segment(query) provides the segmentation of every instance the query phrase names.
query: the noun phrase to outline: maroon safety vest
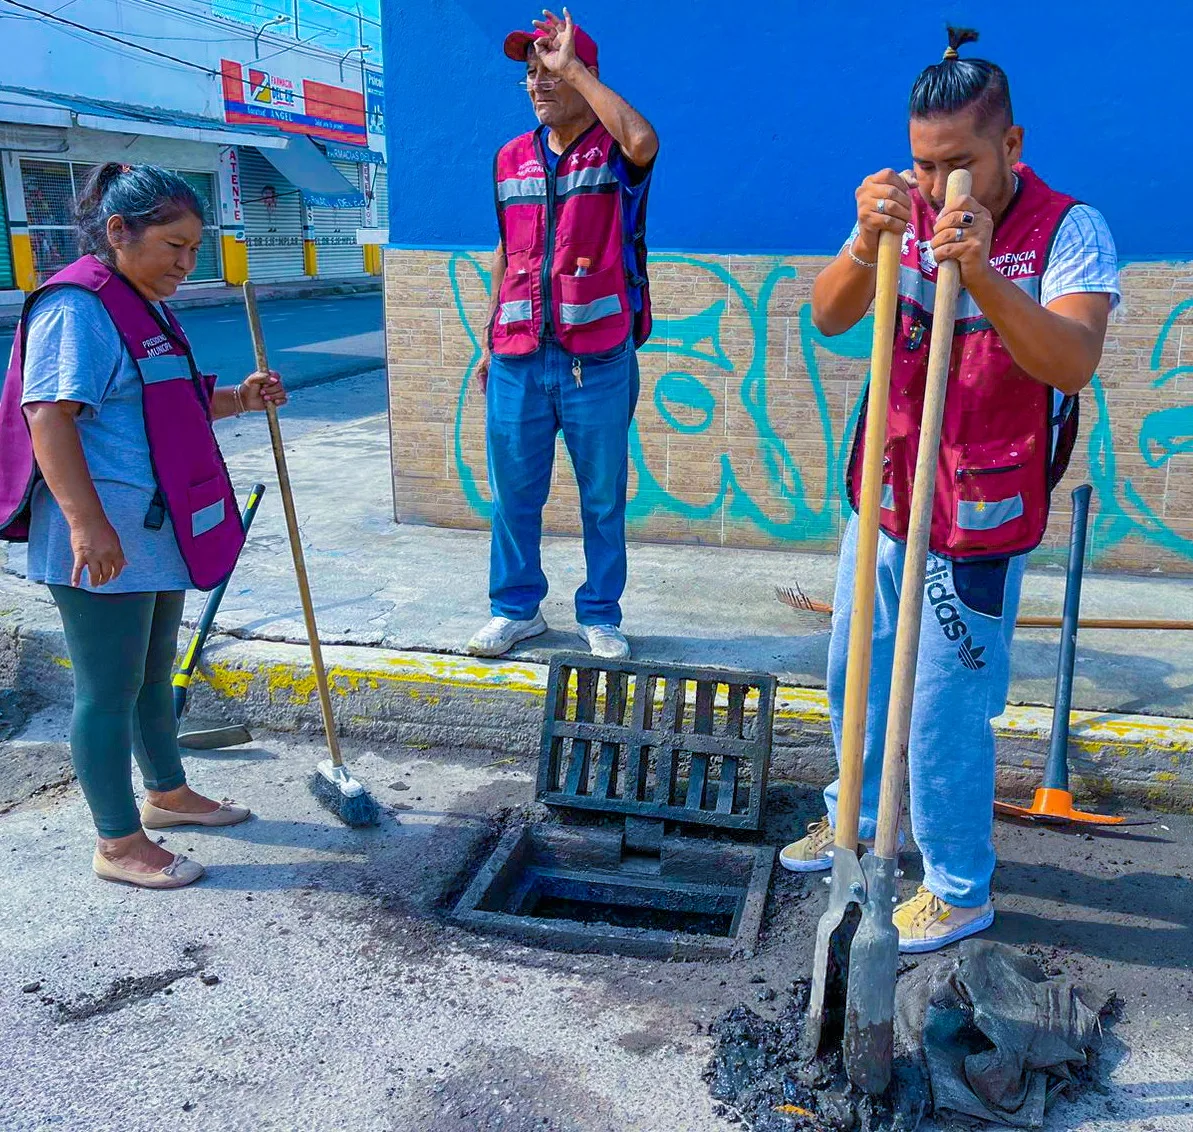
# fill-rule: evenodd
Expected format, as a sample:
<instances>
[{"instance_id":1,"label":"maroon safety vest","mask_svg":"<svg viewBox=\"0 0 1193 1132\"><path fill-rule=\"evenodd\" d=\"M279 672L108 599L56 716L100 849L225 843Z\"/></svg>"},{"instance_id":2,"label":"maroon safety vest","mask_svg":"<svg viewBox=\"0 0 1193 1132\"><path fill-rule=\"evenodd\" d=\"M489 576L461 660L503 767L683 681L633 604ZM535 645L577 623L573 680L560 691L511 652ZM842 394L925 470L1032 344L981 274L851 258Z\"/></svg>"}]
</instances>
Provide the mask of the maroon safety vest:
<instances>
[{"instance_id":1,"label":"maroon safety vest","mask_svg":"<svg viewBox=\"0 0 1193 1132\"><path fill-rule=\"evenodd\" d=\"M632 335L637 347L648 339L651 326L649 288L647 279L644 218L635 232L625 232L620 183L609 162L616 140L599 122L575 140L559 158L553 171L545 163L537 130L521 135L502 147L495 159L495 192L506 270L490 335L490 347L496 354L523 355L536 351L544 337L543 295L550 296L552 330L563 348L576 356L612 350Z\"/></svg>"},{"instance_id":2,"label":"maroon safety vest","mask_svg":"<svg viewBox=\"0 0 1193 1132\"><path fill-rule=\"evenodd\" d=\"M199 374L182 328L163 303L164 325L147 301L120 275L94 256L84 256L58 273L25 301L0 399L0 538L23 542L28 536L29 506L38 475L27 421L22 410L24 341L28 319L38 299L49 290L71 285L92 292L100 299L135 362L143 383L143 414L153 470L159 489L145 522L160 525L168 512L180 553L196 588L210 590L230 576L245 538L235 494L212 429L210 407L216 377Z\"/></svg>"},{"instance_id":3,"label":"maroon safety vest","mask_svg":"<svg viewBox=\"0 0 1193 1132\"><path fill-rule=\"evenodd\" d=\"M994 557L1027 552L1039 544L1047 527L1050 493L1066 469L1077 431L1077 401L1030 377L1013 359L972 298L963 289L959 295L936 478L930 545L935 554L954 559ZM937 271L930 249L936 215L915 189L911 190L912 218L903 240L899 287L900 312L894 345L882 495L881 526L891 537L906 540L928 364L930 332ZM1075 199L1053 191L1026 166L1018 165L1019 189L992 236L990 264L1038 301L1045 267L1056 231ZM848 497L856 511L860 490L865 423L864 409L856 430L848 474Z\"/></svg>"}]
</instances>

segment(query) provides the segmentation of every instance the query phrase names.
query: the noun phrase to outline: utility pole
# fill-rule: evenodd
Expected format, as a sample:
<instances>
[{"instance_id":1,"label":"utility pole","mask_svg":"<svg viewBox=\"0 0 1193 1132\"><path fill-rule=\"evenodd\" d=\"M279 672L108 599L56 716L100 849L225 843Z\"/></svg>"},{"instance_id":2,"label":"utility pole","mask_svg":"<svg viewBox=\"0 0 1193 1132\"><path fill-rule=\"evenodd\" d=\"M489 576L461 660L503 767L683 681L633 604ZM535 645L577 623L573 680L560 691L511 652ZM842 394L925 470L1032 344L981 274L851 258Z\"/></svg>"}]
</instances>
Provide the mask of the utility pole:
<instances>
[{"instance_id":1,"label":"utility pole","mask_svg":"<svg viewBox=\"0 0 1193 1132\"><path fill-rule=\"evenodd\" d=\"M293 0L293 16L292 20L294 29L295 40L300 40L301 38L299 18L300 14L299 10L301 5L301 0Z\"/></svg>"}]
</instances>

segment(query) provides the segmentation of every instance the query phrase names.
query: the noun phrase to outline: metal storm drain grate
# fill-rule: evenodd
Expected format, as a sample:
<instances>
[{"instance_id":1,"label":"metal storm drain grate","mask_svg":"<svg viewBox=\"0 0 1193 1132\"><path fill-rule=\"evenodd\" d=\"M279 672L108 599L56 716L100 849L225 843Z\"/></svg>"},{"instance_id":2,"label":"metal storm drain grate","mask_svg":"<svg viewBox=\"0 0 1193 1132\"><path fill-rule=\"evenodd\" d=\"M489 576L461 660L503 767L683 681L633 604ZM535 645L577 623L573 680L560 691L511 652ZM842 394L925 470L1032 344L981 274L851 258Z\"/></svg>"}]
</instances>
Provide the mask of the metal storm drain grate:
<instances>
[{"instance_id":1,"label":"metal storm drain grate","mask_svg":"<svg viewBox=\"0 0 1193 1132\"><path fill-rule=\"evenodd\" d=\"M534 824L507 832L455 907L454 919L473 929L568 949L660 957L724 957L752 950L756 942L774 859L774 848L666 831L667 824L749 832L761 829L770 750L776 680L767 674L598 660L588 655L563 655L551 662L535 797L553 807L623 817L623 828Z\"/></svg>"}]
</instances>

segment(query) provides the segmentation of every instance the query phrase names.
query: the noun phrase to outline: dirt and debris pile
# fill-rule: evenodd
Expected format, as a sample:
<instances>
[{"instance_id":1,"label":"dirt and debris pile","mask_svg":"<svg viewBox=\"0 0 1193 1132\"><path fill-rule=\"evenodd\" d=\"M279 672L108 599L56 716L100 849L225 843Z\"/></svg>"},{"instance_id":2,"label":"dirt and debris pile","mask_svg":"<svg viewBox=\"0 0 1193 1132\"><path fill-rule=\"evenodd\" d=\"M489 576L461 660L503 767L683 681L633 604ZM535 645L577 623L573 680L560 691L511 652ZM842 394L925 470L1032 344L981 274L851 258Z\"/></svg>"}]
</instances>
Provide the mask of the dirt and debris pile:
<instances>
[{"instance_id":1,"label":"dirt and debris pile","mask_svg":"<svg viewBox=\"0 0 1193 1132\"><path fill-rule=\"evenodd\" d=\"M933 1111L1018 1128L1041 1127L1048 1106L1061 1094L1071 1098L1097 1078L1096 1055L1103 1020L1111 1017L1118 1000L1078 986L1065 977L1048 977L1033 960L1004 945L970 939L949 952L910 965L900 977L896 1002L896 1053L891 1087L882 1098L870 1098L850 1089L838 1050L828 1051L811 1063L801 1060L800 1039L809 995L806 979L791 985L775 1018L765 1019L743 1004L731 1009L713 1024L716 1049L704 1075L722 1116L759 1132L912 1132Z\"/></svg>"},{"instance_id":2,"label":"dirt and debris pile","mask_svg":"<svg viewBox=\"0 0 1193 1132\"><path fill-rule=\"evenodd\" d=\"M901 1058L895 1069L897 1081L889 1096L874 1099L852 1091L846 1079L839 1051L831 1051L811 1062L801 1061L799 1046L807 1008L809 981L801 980L789 986L774 1020L764 1019L744 1004L735 1007L720 1017L710 1029L717 1046L704 1074L713 1098L720 1103L718 1112L732 1122L743 1123L754 1132L880 1132L915 1132L927 1107L926 1085L918 1067Z\"/></svg>"}]
</instances>

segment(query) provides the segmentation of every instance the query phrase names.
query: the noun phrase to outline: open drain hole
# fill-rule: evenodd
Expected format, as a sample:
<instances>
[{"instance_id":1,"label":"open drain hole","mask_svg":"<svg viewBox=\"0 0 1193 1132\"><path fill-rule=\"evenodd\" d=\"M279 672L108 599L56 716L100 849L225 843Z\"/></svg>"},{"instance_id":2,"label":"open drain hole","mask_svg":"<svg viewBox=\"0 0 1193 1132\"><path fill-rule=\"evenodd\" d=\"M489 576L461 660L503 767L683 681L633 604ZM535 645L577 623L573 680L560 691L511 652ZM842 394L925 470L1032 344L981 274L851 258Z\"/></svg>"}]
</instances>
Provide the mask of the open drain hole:
<instances>
[{"instance_id":1,"label":"open drain hole","mask_svg":"<svg viewBox=\"0 0 1193 1132\"><path fill-rule=\"evenodd\" d=\"M732 933L734 913L709 911L696 907L657 907L657 893L639 893L629 889L620 893L620 899L607 900L587 899L569 895L557 888L537 892L524 914L546 920L565 920L587 925L603 925L696 935L727 937Z\"/></svg>"},{"instance_id":2,"label":"open drain hole","mask_svg":"<svg viewBox=\"0 0 1193 1132\"><path fill-rule=\"evenodd\" d=\"M661 838L657 857L625 850L622 833L599 829L572 829L534 824L507 832L454 910L456 920L476 930L509 936L529 944L656 957L725 958L755 945L774 855L772 848L668 835Z\"/></svg>"}]
</instances>

